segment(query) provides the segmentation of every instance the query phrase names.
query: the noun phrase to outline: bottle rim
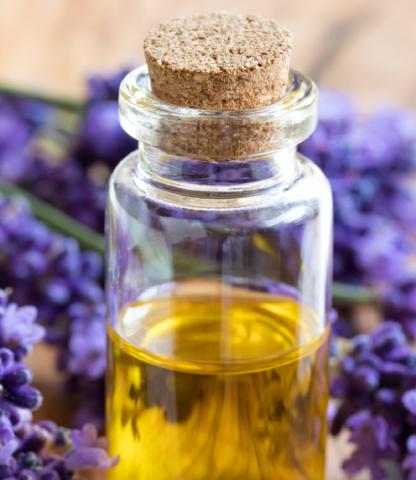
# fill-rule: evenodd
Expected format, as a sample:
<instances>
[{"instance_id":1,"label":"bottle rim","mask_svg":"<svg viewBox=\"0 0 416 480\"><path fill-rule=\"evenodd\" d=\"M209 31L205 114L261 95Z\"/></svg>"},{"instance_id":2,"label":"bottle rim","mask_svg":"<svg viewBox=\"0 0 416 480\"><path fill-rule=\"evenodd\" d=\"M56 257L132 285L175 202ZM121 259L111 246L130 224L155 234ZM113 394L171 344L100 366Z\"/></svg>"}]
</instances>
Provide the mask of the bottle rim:
<instances>
[{"instance_id":1,"label":"bottle rim","mask_svg":"<svg viewBox=\"0 0 416 480\"><path fill-rule=\"evenodd\" d=\"M201 109L175 105L161 100L154 96L151 91L147 65L142 65L125 76L120 85L119 96L119 113L121 126L128 134L139 141L172 153L182 155L197 155L211 157L208 146L212 141L216 142L219 155L229 158L262 154L282 148L292 147L300 143L308 137L316 127L318 90L314 82L308 77L294 70L290 71L287 91L279 101L267 106L248 110L226 110L222 111ZM215 157L215 152L210 153Z\"/></svg>"}]
</instances>

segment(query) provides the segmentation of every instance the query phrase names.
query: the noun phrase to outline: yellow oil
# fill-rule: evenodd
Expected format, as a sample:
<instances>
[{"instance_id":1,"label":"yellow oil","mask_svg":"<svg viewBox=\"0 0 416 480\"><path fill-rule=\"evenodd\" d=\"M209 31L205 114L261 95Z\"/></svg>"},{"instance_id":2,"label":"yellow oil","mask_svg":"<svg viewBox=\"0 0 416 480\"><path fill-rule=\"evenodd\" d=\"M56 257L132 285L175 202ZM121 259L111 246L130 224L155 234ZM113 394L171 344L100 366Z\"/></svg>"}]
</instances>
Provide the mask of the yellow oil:
<instances>
[{"instance_id":1,"label":"yellow oil","mask_svg":"<svg viewBox=\"0 0 416 480\"><path fill-rule=\"evenodd\" d=\"M112 480L324 480L326 416L328 394L327 367L328 332L319 318L290 298L262 293L213 282L185 282L157 300L133 303L121 312L118 325L109 329L107 404L108 433L111 454L120 456L120 463L108 475Z\"/></svg>"}]
</instances>

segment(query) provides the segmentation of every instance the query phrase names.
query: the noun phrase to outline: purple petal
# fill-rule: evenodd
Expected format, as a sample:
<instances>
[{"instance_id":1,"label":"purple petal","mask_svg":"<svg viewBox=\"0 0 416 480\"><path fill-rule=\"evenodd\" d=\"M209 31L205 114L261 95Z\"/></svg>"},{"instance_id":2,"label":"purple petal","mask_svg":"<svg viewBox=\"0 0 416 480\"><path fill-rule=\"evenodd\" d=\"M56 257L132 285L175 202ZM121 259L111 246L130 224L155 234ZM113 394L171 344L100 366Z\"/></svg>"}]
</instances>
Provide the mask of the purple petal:
<instances>
[{"instance_id":1,"label":"purple petal","mask_svg":"<svg viewBox=\"0 0 416 480\"><path fill-rule=\"evenodd\" d=\"M416 389L411 389L413 390L409 390L403 394L402 398L402 402L405 408L411 413L416 415Z\"/></svg>"},{"instance_id":2,"label":"purple petal","mask_svg":"<svg viewBox=\"0 0 416 480\"><path fill-rule=\"evenodd\" d=\"M103 469L108 469L114 466L118 462L118 458L110 458L108 454L101 448L85 447L81 448L75 448L68 453L65 458L65 465L71 470L75 470L92 467Z\"/></svg>"}]
</instances>

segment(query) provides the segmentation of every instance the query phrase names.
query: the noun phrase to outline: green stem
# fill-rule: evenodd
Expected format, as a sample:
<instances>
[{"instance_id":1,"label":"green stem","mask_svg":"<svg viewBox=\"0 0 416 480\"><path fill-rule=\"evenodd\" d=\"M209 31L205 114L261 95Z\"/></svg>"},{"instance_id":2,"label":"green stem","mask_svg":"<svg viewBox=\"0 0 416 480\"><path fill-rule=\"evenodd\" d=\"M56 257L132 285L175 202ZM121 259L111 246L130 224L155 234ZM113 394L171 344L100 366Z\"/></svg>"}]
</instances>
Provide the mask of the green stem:
<instances>
[{"instance_id":1,"label":"green stem","mask_svg":"<svg viewBox=\"0 0 416 480\"><path fill-rule=\"evenodd\" d=\"M85 105L84 102L69 98L65 97L55 96L47 94L37 91L30 91L18 88L5 84L0 84L0 94L4 94L10 96L19 97L19 98L36 100L51 104L59 108L78 112L82 111Z\"/></svg>"},{"instance_id":2,"label":"green stem","mask_svg":"<svg viewBox=\"0 0 416 480\"><path fill-rule=\"evenodd\" d=\"M0 180L0 192L9 197L19 196L24 198L28 201L35 216L53 229L65 235L77 239L81 246L86 249L95 251L101 254L105 253L105 243L103 235L97 233L90 228L73 219L73 218L24 190L13 185Z\"/></svg>"},{"instance_id":3,"label":"green stem","mask_svg":"<svg viewBox=\"0 0 416 480\"><path fill-rule=\"evenodd\" d=\"M332 292L333 290L333 302L337 305L363 304L376 303L377 301L377 297L374 292L370 289L364 286L355 285L344 283L338 282L334 282Z\"/></svg>"}]
</instances>

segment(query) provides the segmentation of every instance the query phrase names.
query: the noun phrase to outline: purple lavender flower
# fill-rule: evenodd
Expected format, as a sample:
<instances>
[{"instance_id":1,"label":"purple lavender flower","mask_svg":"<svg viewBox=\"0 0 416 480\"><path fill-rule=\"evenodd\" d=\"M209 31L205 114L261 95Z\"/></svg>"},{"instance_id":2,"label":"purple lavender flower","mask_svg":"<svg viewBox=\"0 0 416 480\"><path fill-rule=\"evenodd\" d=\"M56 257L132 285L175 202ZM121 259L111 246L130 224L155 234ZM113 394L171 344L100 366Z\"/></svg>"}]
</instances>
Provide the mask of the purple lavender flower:
<instances>
[{"instance_id":1,"label":"purple lavender flower","mask_svg":"<svg viewBox=\"0 0 416 480\"><path fill-rule=\"evenodd\" d=\"M106 469L111 468L117 461L107 456L105 441L98 436L94 426L86 425L81 432L75 431L69 432L56 426L53 422L46 421L36 424L32 422L31 411L39 406L42 399L40 392L30 386L32 375L28 367L22 363L24 356L21 352L27 352L31 346L42 338L44 331L36 323L36 309L29 307L21 307L9 302L6 292L0 290L0 478L22 480L68 480L72 478L75 470L87 467ZM95 270L92 256L86 263L91 272ZM65 453L61 455L53 454L53 448L66 449Z\"/></svg>"},{"instance_id":2,"label":"purple lavender flower","mask_svg":"<svg viewBox=\"0 0 416 480\"><path fill-rule=\"evenodd\" d=\"M104 294L101 284L102 261L95 253L81 252L77 241L50 232L46 226L35 219L26 205L18 200L7 200L0 198L0 250L3 254L0 259L0 272L4 283L12 288L17 301L33 301L38 307L40 318L51 327L47 332L47 337L66 341L68 326L62 320L69 306L74 303L80 303L88 306L103 302ZM35 263L42 268L31 268L32 264L27 262L29 251L34 256L41 256L44 261ZM20 266L16 272L15 264Z\"/></svg>"},{"instance_id":3,"label":"purple lavender flower","mask_svg":"<svg viewBox=\"0 0 416 480\"><path fill-rule=\"evenodd\" d=\"M13 474L16 468L16 461L13 455L16 451L18 449L19 443L17 439L13 438L1 444L0 449L0 474L3 478L7 478L9 476Z\"/></svg>"},{"instance_id":4,"label":"purple lavender flower","mask_svg":"<svg viewBox=\"0 0 416 480\"><path fill-rule=\"evenodd\" d=\"M408 437L406 444L407 449L407 453L401 465L403 470L407 475L408 480L416 480L416 433Z\"/></svg>"},{"instance_id":5,"label":"purple lavender flower","mask_svg":"<svg viewBox=\"0 0 416 480\"><path fill-rule=\"evenodd\" d=\"M403 326L407 334L412 338L416 338L416 278L409 275L404 276L383 293L384 306L386 318L397 318Z\"/></svg>"},{"instance_id":6,"label":"purple lavender flower","mask_svg":"<svg viewBox=\"0 0 416 480\"><path fill-rule=\"evenodd\" d=\"M372 416L367 410L353 415L349 418L346 425L351 433L350 440L356 447L350 458L343 462L343 468L348 475L354 475L365 468L370 470L372 480L384 480L386 477L386 462L391 461L396 461L399 456L399 447L389 434L387 421L381 416Z\"/></svg>"},{"instance_id":7,"label":"purple lavender flower","mask_svg":"<svg viewBox=\"0 0 416 480\"><path fill-rule=\"evenodd\" d=\"M23 356L31 351L32 346L43 338L45 334L45 328L36 323L37 311L33 306L18 307L16 304L8 302L8 296L4 290L0 290L0 347L7 347L13 351L18 360Z\"/></svg>"},{"instance_id":8,"label":"purple lavender flower","mask_svg":"<svg viewBox=\"0 0 416 480\"><path fill-rule=\"evenodd\" d=\"M31 133L30 129L26 123L12 107L11 105L0 100L0 178L13 182L21 180L26 174L26 170L31 161L27 151L27 146L31 137Z\"/></svg>"},{"instance_id":9,"label":"purple lavender flower","mask_svg":"<svg viewBox=\"0 0 416 480\"><path fill-rule=\"evenodd\" d=\"M402 402L404 406L412 415L416 415L416 389L410 389L405 392L402 397Z\"/></svg>"},{"instance_id":10,"label":"purple lavender flower","mask_svg":"<svg viewBox=\"0 0 416 480\"><path fill-rule=\"evenodd\" d=\"M91 104L88 108L78 136L78 144L75 155L85 163L101 162L111 167L113 167L129 153L137 148L137 142L126 134L122 129L119 123L118 108L117 101L107 100Z\"/></svg>"},{"instance_id":11,"label":"purple lavender flower","mask_svg":"<svg viewBox=\"0 0 416 480\"><path fill-rule=\"evenodd\" d=\"M87 80L88 92L88 98L89 102L94 103L110 100L117 100L119 92L119 86L125 75L131 71L131 67L127 67L108 75L96 74L90 75Z\"/></svg>"},{"instance_id":12,"label":"purple lavender flower","mask_svg":"<svg viewBox=\"0 0 416 480\"><path fill-rule=\"evenodd\" d=\"M393 283L394 285L404 277L408 277L411 271L410 269L409 260L414 251L414 246L412 241L404 236L402 232L392 227L387 221L383 221L376 229L369 231L362 235L361 248L356 256L357 260L357 265L363 270L363 278L372 283L387 288Z\"/></svg>"},{"instance_id":13,"label":"purple lavender flower","mask_svg":"<svg viewBox=\"0 0 416 480\"><path fill-rule=\"evenodd\" d=\"M81 375L93 380L101 378L104 375L106 362L105 356L106 344L106 334L103 325L103 313L99 312L95 320L90 318L86 322L84 317L78 317L75 321L72 318L70 338L68 348L69 352L68 369L72 374Z\"/></svg>"},{"instance_id":14,"label":"purple lavender flower","mask_svg":"<svg viewBox=\"0 0 416 480\"><path fill-rule=\"evenodd\" d=\"M106 444L104 440L98 437L95 428L90 425L86 425L81 432L77 431L70 432L63 443L61 429L55 427L53 432L39 424L32 424L24 435L18 435L13 439L4 443L0 447L0 478L24 480L32 479L37 480L70 480L74 475L75 471L86 468L91 468L107 470L116 464L117 459L110 458L106 452ZM60 454L53 453L55 448L64 449L64 453Z\"/></svg>"},{"instance_id":15,"label":"purple lavender flower","mask_svg":"<svg viewBox=\"0 0 416 480\"><path fill-rule=\"evenodd\" d=\"M43 337L44 329L35 323L36 319L36 310L32 307L19 307L13 303L9 303L6 292L0 289L0 431L3 439L11 440L9 433L10 429L20 428L23 422L31 419L30 411L39 407L42 401L42 396L38 390L30 386L32 379L31 371L20 362L25 355L31 348L33 344L37 342Z\"/></svg>"},{"instance_id":16,"label":"purple lavender flower","mask_svg":"<svg viewBox=\"0 0 416 480\"><path fill-rule=\"evenodd\" d=\"M42 223L36 220L25 203L15 199L9 200L0 197L0 274L5 286L13 287L13 295L17 302L29 302L37 305L40 318L46 327L46 340L60 346L59 366L70 374L80 377L79 386L86 384L83 380L95 378L102 383L105 360L105 326L104 291L102 285L103 266L101 258L95 253L81 251L76 241L53 233ZM12 349L18 359L30 350L30 346L42 336L44 329L34 322L35 310L31 307L18 308L15 304L6 304L5 297L0 295L0 346L4 345ZM91 396L99 402L93 410L100 413L103 399L98 396Z\"/></svg>"},{"instance_id":17,"label":"purple lavender flower","mask_svg":"<svg viewBox=\"0 0 416 480\"><path fill-rule=\"evenodd\" d=\"M72 216L81 222L99 231L103 230L107 182L109 171L107 167L86 169L81 163L79 159L69 156L65 159L55 160L51 159L46 155L38 155L30 179L20 181L19 184L35 195Z\"/></svg>"},{"instance_id":18,"label":"purple lavender flower","mask_svg":"<svg viewBox=\"0 0 416 480\"><path fill-rule=\"evenodd\" d=\"M370 472L373 480L387 478L387 470L393 461L395 466L401 465L403 478L412 478L416 471L414 431L416 427L416 354L408 343L402 326L396 322L389 321L384 323L370 335L360 335L352 340L349 352L338 362L338 373L332 383L332 395L340 400L332 419L331 431L336 434L343 428L350 430L350 440L356 447L351 457L344 462L343 466L346 472L351 475L367 468Z\"/></svg>"},{"instance_id":19,"label":"purple lavender flower","mask_svg":"<svg viewBox=\"0 0 416 480\"><path fill-rule=\"evenodd\" d=\"M99 75L92 75L88 80L88 89L87 108L76 139L73 155L80 164L87 166L94 164L104 164L112 168L129 153L137 148L137 142L123 131L119 123L117 102L120 82L127 73L129 69L124 69L112 75L105 76Z\"/></svg>"},{"instance_id":20,"label":"purple lavender flower","mask_svg":"<svg viewBox=\"0 0 416 480\"><path fill-rule=\"evenodd\" d=\"M62 112L59 108L37 101L14 98L8 99L0 96L0 180L16 183L94 228L101 230L103 225L107 178L109 174L108 168L85 168L96 160L85 163L84 159L71 157L71 149L77 142L73 137L79 133L75 126L67 132L67 125L73 123L80 129L82 123L80 119L76 121L66 112ZM84 209L85 204L90 205L90 209ZM125 142L125 137L119 141Z\"/></svg>"},{"instance_id":21,"label":"purple lavender flower","mask_svg":"<svg viewBox=\"0 0 416 480\"><path fill-rule=\"evenodd\" d=\"M42 401L42 397L40 393L37 389L33 388L28 385L32 379L30 373L27 368L16 363L14 355L12 351L6 348L0 348L0 408L9 413L15 408L23 408L33 410L39 407Z\"/></svg>"},{"instance_id":22,"label":"purple lavender flower","mask_svg":"<svg viewBox=\"0 0 416 480\"><path fill-rule=\"evenodd\" d=\"M404 112L388 109L378 111L366 118L360 116L352 101L347 97L324 91L321 95L320 106L321 111L319 124L315 133L301 145L301 151L315 160L329 177L334 193L335 228L334 232L335 248L334 271L336 280L358 283L369 283L387 289L404 275L416 278L416 272L409 269L410 261L414 246L412 236L415 231L414 194L409 187L409 174L415 170L416 150L416 118Z\"/></svg>"},{"instance_id":23,"label":"purple lavender flower","mask_svg":"<svg viewBox=\"0 0 416 480\"><path fill-rule=\"evenodd\" d=\"M95 427L91 425L85 425L81 431L74 430L71 435L72 441L72 448L65 457L65 465L71 470L76 470L91 466L102 469L106 469L110 468L116 464L118 460L117 458L110 458L106 453L107 443L105 439L98 437Z\"/></svg>"}]
</instances>

